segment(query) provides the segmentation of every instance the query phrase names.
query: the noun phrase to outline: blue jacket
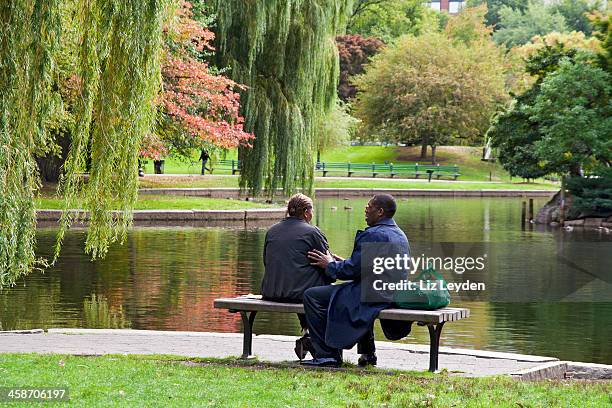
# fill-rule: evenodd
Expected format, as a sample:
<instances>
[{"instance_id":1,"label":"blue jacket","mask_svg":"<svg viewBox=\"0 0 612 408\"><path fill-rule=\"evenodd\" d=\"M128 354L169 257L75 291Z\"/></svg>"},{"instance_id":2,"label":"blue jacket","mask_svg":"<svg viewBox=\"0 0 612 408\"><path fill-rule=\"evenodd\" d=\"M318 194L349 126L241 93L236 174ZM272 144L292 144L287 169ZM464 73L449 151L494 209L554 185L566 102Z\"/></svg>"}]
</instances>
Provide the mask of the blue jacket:
<instances>
[{"instance_id":1,"label":"blue jacket","mask_svg":"<svg viewBox=\"0 0 612 408\"><path fill-rule=\"evenodd\" d=\"M372 325L380 311L390 307L392 303L361 303L361 260L362 244L372 242L387 242L397 244L409 255L409 244L406 236L393 219L381 219L377 224L356 233L353 251L350 258L343 261L337 261L329 263L325 272L333 279L351 281L339 285L335 285L336 289L331 298L328 314L325 343L330 347L350 349L362 338ZM406 336L410 331L411 322L393 322L381 320L381 324L386 336L391 339L398 339Z\"/></svg>"}]
</instances>

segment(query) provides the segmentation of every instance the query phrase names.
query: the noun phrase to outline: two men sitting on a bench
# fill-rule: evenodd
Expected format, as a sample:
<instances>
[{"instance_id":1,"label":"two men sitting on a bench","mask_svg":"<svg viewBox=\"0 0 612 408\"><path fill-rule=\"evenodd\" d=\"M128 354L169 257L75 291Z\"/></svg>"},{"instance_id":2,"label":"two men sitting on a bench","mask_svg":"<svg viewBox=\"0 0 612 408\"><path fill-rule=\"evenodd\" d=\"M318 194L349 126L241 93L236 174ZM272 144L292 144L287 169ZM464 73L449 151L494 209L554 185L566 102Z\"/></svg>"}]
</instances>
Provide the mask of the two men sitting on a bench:
<instances>
[{"instance_id":1,"label":"two men sitting on a bench","mask_svg":"<svg viewBox=\"0 0 612 408\"><path fill-rule=\"evenodd\" d=\"M373 324L380 311L391 306L391 302L367 303L361 301L361 267L362 245L366 243L389 243L400 247L405 254L409 255L409 245L406 236L393 219L396 209L396 203L392 196L384 194L376 195L370 200L365 208L365 217L368 228L357 232L351 257L345 260L330 252L326 239L319 229L309 224L313 214L312 199L300 194L292 197L288 203L287 218L274 226L267 232L264 253L264 261L266 269L262 286L263 299L291 302L304 302L305 317L300 317L303 329L305 322L311 339L304 337L297 342L296 352L301 360L306 353L300 351L305 347L312 355L314 359L302 361L305 366L340 366L342 362L342 349L349 349L358 343L359 365L376 364ZM410 332L411 322L402 322L381 320L381 325L387 338L394 340L404 337ZM336 285L329 284L337 279L346 282Z\"/></svg>"}]
</instances>

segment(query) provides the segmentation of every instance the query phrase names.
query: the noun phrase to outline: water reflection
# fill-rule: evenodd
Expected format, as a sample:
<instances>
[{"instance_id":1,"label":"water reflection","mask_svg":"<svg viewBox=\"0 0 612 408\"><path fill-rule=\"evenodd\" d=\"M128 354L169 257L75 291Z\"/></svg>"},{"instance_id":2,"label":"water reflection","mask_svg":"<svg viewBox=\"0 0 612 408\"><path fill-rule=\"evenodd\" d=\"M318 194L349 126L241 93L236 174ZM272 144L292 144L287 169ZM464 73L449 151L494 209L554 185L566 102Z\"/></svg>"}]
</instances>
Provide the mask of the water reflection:
<instances>
[{"instance_id":1,"label":"water reflection","mask_svg":"<svg viewBox=\"0 0 612 408\"><path fill-rule=\"evenodd\" d=\"M102 328L123 329L130 328L130 322L126 319L122 305L120 304L116 307L109 307L107 298L103 295L92 294L91 297L83 301L83 306L84 328Z\"/></svg>"},{"instance_id":2,"label":"water reflection","mask_svg":"<svg viewBox=\"0 0 612 408\"><path fill-rule=\"evenodd\" d=\"M73 230L67 235L61 258L56 266L42 274L31 274L15 287L0 294L0 328L4 330L48 327L129 327L137 329L239 332L242 328L238 316L213 309L213 298L258 292L263 270L261 258L265 228L249 228L239 224L233 228L135 228L124 245L112 247L106 259L92 262L83 254L84 230ZM467 199L416 198L400 200L396 219L415 247L445 242L471 243L484 242L496 251L502 262L486 276L501 291L512 286L529 293L530 302L455 300L454 304L472 308L472 318L448 325L443 334L443 344L460 347L552 355L564 359L612 363L612 298L608 289L561 264L554 254L561 247L568 259L575 259L579 265L612 265L612 236L590 231L575 230L571 233L528 225L524 231L519 224L521 199ZM315 221L327 235L334 252L346 257L351 252L355 230L364 227L363 208L367 199L327 199L316 202ZM256 321L255 331L259 333L298 334L299 326L294 316L262 313ZM565 302L545 302L545 292L552 287L565 288L580 287L579 298L566 297ZM55 230L45 228L38 231L39 254L51 255ZM426 329L416 327L407 342L428 342ZM533 265L527 267L513 260L529 258ZM536 200L536 207L544 203Z\"/></svg>"}]
</instances>

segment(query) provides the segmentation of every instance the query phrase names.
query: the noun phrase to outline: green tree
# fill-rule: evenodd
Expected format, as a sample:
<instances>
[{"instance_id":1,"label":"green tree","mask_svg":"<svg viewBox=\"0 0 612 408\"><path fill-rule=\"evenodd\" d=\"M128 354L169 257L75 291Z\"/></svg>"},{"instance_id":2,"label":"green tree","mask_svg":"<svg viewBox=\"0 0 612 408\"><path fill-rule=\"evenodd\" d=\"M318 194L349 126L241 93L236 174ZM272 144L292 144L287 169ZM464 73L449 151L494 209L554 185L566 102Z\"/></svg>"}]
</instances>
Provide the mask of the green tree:
<instances>
[{"instance_id":1,"label":"green tree","mask_svg":"<svg viewBox=\"0 0 612 408\"><path fill-rule=\"evenodd\" d=\"M345 104L338 100L334 107L325 117L320 123L317 132L317 157L316 161L320 162L321 153L329 149L340 146L349 142L354 131L359 121L350 115L349 110L349 105Z\"/></svg>"},{"instance_id":2,"label":"green tree","mask_svg":"<svg viewBox=\"0 0 612 408\"><path fill-rule=\"evenodd\" d=\"M612 167L606 167L602 166L596 169L594 173L597 177L571 177L567 179L567 188L574 198L573 201L573 207L578 210L588 214L610 214L612 211Z\"/></svg>"},{"instance_id":3,"label":"green tree","mask_svg":"<svg viewBox=\"0 0 612 408\"><path fill-rule=\"evenodd\" d=\"M374 37L388 43L404 34L420 35L424 30L437 29L439 24L438 13L425 6L421 0L355 0L353 11L348 21L347 32L351 34L357 34L367 37Z\"/></svg>"},{"instance_id":4,"label":"green tree","mask_svg":"<svg viewBox=\"0 0 612 408\"><path fill-rule=\"evenodd\" d=\"M541 84L540 91L534 101L533 105L526 110L531 115L530 119L538 123L543 137L535 143L538 156L558 173L579 176L585 171L589 173L600 164L612 167L612 102L612 76L600 68L585 60L581 57L575 62L567 58L562 59L557 70L547 76Z\"/></svg>"},{"instance_id":5,"label":"green tree","mask_svg":"<svg viewBox=\"0 0 612 408\"><path fill-rule=\"evenodd\" d=\"M502 53L493 44L481 41L475 42L470 46L444 33L428 33L418 37L403 37L374 57L365 74L356 81L360 92L356 106L356 115L364 124L362 131L378 135L384 139L422 145L422 157L426 158L427 146L432 146L432 161L435 162L435 146L451 143L476 143L487 128L489 118L499 104L505 99L503 61Z\"/></svg>"},{"instance_id":6,"label":"green tree","mask_svg":"<svg viewBox=\"0 0 612 408\"><path fill-rule=\"evenodd\" d=\"M240 149L241 171L240 186L258 194L266 188L271 195L280 187L286 194L293 191L299 186L311 191L314 168L314 152L316 145L316 130L320 122L336 104L339 69L338 52L334 38L344 30L351 2L342 0L278 1L256 0L246 2L242 0L218 0L216 10L217 54L222 66L230 66L232 79L249 87L241 93L242 115L245 119L245 130L256 135L252 149Z\"/></svg>"},{"instance_id":7,"label":"green tree","mask_svg":"<svg viewBox=\"0 0 612 408\"><path fill-rule=\"evenodd\" d=\"M552 33L518 49L526 59L525 69L536 81L527 92L517 97L509 109L495 117L487 134L496 148L502 165L513 175L528 178L540 177L552 173L580 175L581 169L590 172L602 165L609 166L610 144L610 121L609 74L594 64L593 50L599 50L597 40L585 37L583 33L560 34Z\"/></svg>"},{"instance_id":8,"label":"green tree","mask_svg":"<svg viewBox=\"0 0 612 408\"><path fill-rule=\"evenodd\" d=\"M503 167L512 176L528 179L540 178L552 172L551 168L541 161L534 144L543 138L538 124L531 120L529 114L524 110L532 105L538 92L539 88L535 87L516 98L507 110L500 112L492 118L491 125L486 135L491 141L491 146L497 150L496 155Z\"/></svg>"},{"instance_id":9,"label":"green tree","mask_svg":"<svg viewBox=\"0 0 612 408\"><path fill-rule=\"evenodd\" d=\"M162 19L166 1L136 0L128 2L107 0L78 2L71 27L62 26L60 1L16 0L0 5L0 123L0 225L0 286L10 285L38 264L34 254L36 219L34 198L39 186L39 176L34 156L47 152L52 141L46 124L58 110L59 101L53 94L52 81L56 73L59 40L63 29L75 29L79 40L77 55L76 99L73 125L70 130L72 141L66 163L60 191L66 198L67 209L79 195L84 197L91 218L85 247L94 257L104 255L111 242L125 238L137 192L137 158L141 140L150 130L155 113L154 98L159 89ZM82 178L87 149L91 149L91 169L88 181L85 185ZM58 235L58 248L71 219L65 212ZM125 211L121 216L112 212L116 209Z\"/></svg>"},{"instance_id":10,"label":"green tree","mask_svg":"<svg viewBox=\"0 0 612 408\"><path fill-rule=\"evenodd\" d=\"M456 42L462 43L468 46L474 45L476 49L481 47L490 49L492 45L489 40L492 33L492 27L486 25L485 20L485 16L487 12L486 6L479 6L466 9L451 18L446 25L444 30L447 36Z\"/></svg>"},{"instance_id":11,"label":"green tree","mask_svg":"<svg viewBox=\"0 0 612 408\"><path fill-rule=\"evenodd\" d=\"M215 0L191 0L190 2L192 7L194 20L195 20L207 26L211 26L214 25L215 15Z\"/></svg>"},{"instance_id":12,"label":"green tree","mask_svg":"<svg viewBox=\"0 0 612 408\"><path fill-rule=\"evenodd\" d=\"M564 17L569 31L577 31L582 32L588 35L592 35L592 27L588 15L598 10L602 9L602 5L600 1L578 0L560 0L556 3L554 3L550 6L552 10L557 12Z\"/></svg>"},{"instance_id":13,"label":"green tree","mask_svg":"<svg viewBox=\"0 0 612 408\"><path fill-rule=\"evenodd\" d=\"M540 92L541 84L548 75L558 70L560 61L566 58L574 59L579 49L586 50L597 47L590 39L586 39L582 33L574 33L570 35L552 33L542 37L536 37L533 42L514 50L525 59L524 68L526 72L530 77L535 79L531 87L517 97L507 109L494 116L486 138L491 140L492 147L496 148L498 157L502 165L511 175L529 179L538 178L557 171L552 165L541 158L535 144L543 139L541 125L531 115L529 111L534 104Z\"/></svg>"},{"instance_id":14,"label":"green tree","mask_svg":"<svg viewBox=\"0 0 612 408\"><path fill-rule=\"evenodd\" d=\"M596 11L591 18L595 29L594 36L600 41L601 47L598 57L598 63L600 67L608 72L612 73L612 11L605 14Z\"/></svg>"},{"instance_id":15,"label":"green tree","mask_svg":"<svg viewBox=\"0 0 612 408\"><path fill-rule=\"evenodd\" d=\"M473 7L486 4L487 8L487 12L485 18L486 25L491 26L496 30L501 28L499 13L502 7L508 7L514 10L524 11L528 5L528 0L467 0L467 7Z\"/></svg>"},{"instance_id":16,"label":"green tree","mask_svg":"<svg viewBox=\"0 0 612 408\"><path fill-rule=\"evenodd\" d=\"M535 35L544 35L551 32L563 32L568 31L568 27L563 16L558 12L543 4L540 0L530 2L525 10L516 9L506 6L501 7L499 11L500 27L494 34L493 37L496 42L509 48L528 43Z\"/></svg>"}]
</instances>

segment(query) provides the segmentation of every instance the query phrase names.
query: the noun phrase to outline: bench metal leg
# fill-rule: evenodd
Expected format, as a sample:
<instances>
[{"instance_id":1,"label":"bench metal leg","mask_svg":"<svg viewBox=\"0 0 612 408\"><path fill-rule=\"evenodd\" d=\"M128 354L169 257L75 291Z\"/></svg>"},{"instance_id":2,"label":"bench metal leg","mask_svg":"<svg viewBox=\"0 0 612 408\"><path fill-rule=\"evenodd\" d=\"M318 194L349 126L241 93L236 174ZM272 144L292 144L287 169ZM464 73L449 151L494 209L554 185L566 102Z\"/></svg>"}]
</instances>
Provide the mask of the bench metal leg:
<instances>
[{"instance_id":1,"label":"bench metal leg","mask_svg":"<svg viewBox=\"0 0 612 408\"><path fill-rule=\"evenodd\" d=\"M255 319L257 312L255 311L250 312L244 311L239 311L242 318L243 326L243 353L241 358L246 359L252 356L252 334L253 323Z\"/></svg>"},{"instance_id":2,"label":"bench metal leg","mask_svg":"<svg viewBox=\"0 0 612 408\"><path fill-rule=\"evenodd\" d=\"M434 372L438 370L438 361L440 338L444 322L443 322L436 325L432 323L427 324L430 336L430 358L429 371Z\"/></svg>"}]
</instances>

